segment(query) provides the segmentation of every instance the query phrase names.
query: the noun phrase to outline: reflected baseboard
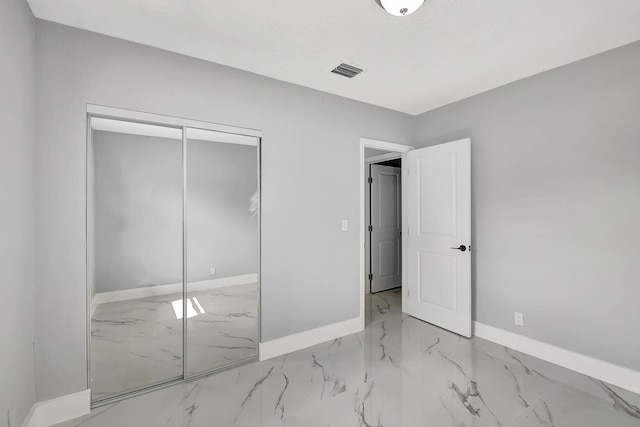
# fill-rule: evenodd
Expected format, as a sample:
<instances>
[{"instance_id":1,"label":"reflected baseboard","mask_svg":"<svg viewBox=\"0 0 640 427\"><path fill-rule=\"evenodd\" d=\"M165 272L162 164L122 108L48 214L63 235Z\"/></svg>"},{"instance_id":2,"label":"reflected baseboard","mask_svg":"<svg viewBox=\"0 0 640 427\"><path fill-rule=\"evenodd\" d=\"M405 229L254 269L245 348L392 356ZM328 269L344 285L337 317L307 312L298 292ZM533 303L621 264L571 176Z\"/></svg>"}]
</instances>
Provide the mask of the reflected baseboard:
<instances>
[{"instance_id":1,"label":"reflected baseboard","mask_svg":"<svg viewBox=\"0 0 640 427\"><path fill-rule=\"evenodd\" d=\"M99 293L94 296L91 301L91 315L93 316L96 308L102 304L156 296L182 293L182 283L151 286ZM248 274L188 283L188 292L206 291L219 288L246 284L257 283L258 278L256 273Z\"/></svg>"}]
</instances>

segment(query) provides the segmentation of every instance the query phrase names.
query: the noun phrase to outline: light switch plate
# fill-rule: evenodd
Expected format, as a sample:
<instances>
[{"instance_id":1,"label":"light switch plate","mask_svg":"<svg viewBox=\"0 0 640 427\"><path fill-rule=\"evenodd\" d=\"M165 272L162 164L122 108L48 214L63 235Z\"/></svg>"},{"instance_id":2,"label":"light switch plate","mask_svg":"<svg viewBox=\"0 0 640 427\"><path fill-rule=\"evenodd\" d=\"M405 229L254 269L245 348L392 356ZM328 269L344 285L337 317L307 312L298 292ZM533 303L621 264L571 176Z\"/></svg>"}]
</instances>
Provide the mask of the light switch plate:
<instances>
[{"instance_id":1,"label":"light switch plate","mask_svg":"<svg viewBox=\"0 0 640 427\"><path fill-rule=\"evenodd\" d=\"M348 231L348 220L344 219L342 221L342 231Z\"/></svg>"}]
</instances>

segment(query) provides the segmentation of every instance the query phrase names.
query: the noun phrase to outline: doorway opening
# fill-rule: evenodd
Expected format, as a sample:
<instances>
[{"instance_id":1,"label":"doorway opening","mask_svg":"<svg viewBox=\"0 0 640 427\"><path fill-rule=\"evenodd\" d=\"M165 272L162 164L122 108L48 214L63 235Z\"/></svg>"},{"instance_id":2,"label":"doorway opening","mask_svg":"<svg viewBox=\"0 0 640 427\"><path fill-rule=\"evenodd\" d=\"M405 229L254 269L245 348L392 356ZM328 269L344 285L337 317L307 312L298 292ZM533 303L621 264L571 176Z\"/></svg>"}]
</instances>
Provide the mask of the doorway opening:
<instances>
[{"instance_id":1,"label":"doorway opening","mask_svg":"<svg viewBox=\"0 0 640 427\"><path fill-rule=\"evenodd\" d=\"M376 293L402 287L402 261L401 238L402 232L401 209L401 168L402 158L398 158L372 163L367 162L367 171L365 195L366 200L365 205L365 263L366 269L365 274L369 284L365 286L365 293ZM401 156L395 152L394 155Z\"/></svg>"},{"instance_id":2,"label":"doorway opening","mask_svg":"<svg viewBox=\"0 0 640 427\"><path fill-rule=\"evenodd\" d=\"M409 146L367 139L361 139L361 282L361 317L363 330L366 325L366 303L378 297L374 294L365 300L365 290L369 282L373 286L370 291L382 290L394 284L381 284L376 288L375 276L376 269L383 270L382 276L391 277L400 268L400 291L392 291L400 301L403 313L467 337L471 337L471 256L470 252L471 244L471 153L470 138L417 149ZM389 229L395 229L396 235L384 236L375 241L372 232L370 245L372 263L367 267L366 240L369 231L366 213L368 182L367 166L399 158L402 158L400 176L394 178L392 172L386 172L384 187L395 187L395 193L400 193L401 208L388 205L382 209L374 204L375 166L370 166L373 175L371 206L373 232L376 227L375 211L382 211L386 217L376 219ZM379 261L380 252L394 252L399 253L394 262L382 265L385 261ZM379 254L374 253L374 246L379 245ZM400 238L399 250L394 248Z\"/></svg>"},{"instance_id":3,"label":"doorway opening","mask_svg":"<svg viewBox=\"0 0 640 427\"><path fill-rule=\"evenodd\" d=\"M360 158L361 174L360 198L361 208L361 252L360 256L361 266L361 316L364 329L365 323L365 295L401 287L404 282L404 272L402 256L403 251L402 244L402 193L401 164L402 154L415 149L411 146L363 138L361 142Z\"/></svg>"}]
</instances>

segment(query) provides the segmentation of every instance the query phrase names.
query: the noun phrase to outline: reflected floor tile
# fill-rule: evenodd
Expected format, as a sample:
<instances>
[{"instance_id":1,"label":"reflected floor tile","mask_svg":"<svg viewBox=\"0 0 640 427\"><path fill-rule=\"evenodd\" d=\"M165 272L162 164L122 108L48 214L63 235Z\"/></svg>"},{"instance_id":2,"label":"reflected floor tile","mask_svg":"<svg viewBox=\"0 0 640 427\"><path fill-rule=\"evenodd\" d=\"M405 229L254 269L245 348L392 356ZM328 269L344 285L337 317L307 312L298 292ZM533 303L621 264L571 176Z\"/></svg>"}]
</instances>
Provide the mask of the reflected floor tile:
<instances>
[{"instance_id":1,"label":"reflected floor tile","mask_svg":"<svg viewBox=\"0 0 640 427\"><path fill-rule=\"evenodd\" d=\"M560 386L556 386L511 424L512 427L536 427L543 426L564 427L587 426L636 427L640 426L640 412L633 414L626 414L622 412L613 410L612 408L582 394Z\"/></svg>"},{"instance_id":2,"label":"reflected floor tile","mask_svg":"<svg viewBox=\"0 0 640 427\"><path fill-rule=\"evenodd\" d=\"M341 338L266 361L261 363L261 371L266 372L273 369L276 374L286 376L291 387L311 402L322 401L356 388L366 380L366 354L363 344L363 337L359 334L355 334Z\"/></svg>"},{"instance_id":3,"label":"reflected floor tile","mask_svg":"<svg viewBox=\"0 0 640 427\"><path fill-rule=\"evenodd\" d=\"M396 288L391 290L372 294L367 294L365 300L365 321L367 325L381 320L400 315L402 315L401 294L401 288Z\"/></svg>"},{"instance_id":4,"label":"reflected floor tile","mask_svg":"<svg viewBox=\"0 0 640 427\"><path fill-rule=\"evenodd\" d=\"M91 359L93 382L92 390L94 398L100 398L173 378L182 376L182 355L183 351L182 322L173 308L172 301L182 301L182 294L173 294L101 304L97 307L92 317ZM190 298L197 300L201 313L188 319L188 363L191 374L257 356L257 295L256 284L244 284L190 293Z\"/></svg>"},{"instance_id":5,"label":"reflected floor tile","mask_svg":"<svg viewBox=\"0 0 640 427\"><path fill-rule=\"evenodd\" d=\"M67 427L140 426L187 426L191 427L226 426L266 427L299 426L311 427L344 426L409 427L422 426L445 427L523 427L537 426L558 427L640 427L640 396L532 357L478 338L467 339L402 314L400 293L394 290L367 296L368 323L364 331L265 361L252 363L201 379L132 398L108 407L98 408L85 418L63 425Z\"/></svg>"},{"instance_id":6,"label":"reflected floor tile","mask_svg":"<svg viewBox=\"0 0 640 427\"><path fill-rule=\"evenodd\" d=\"M185 413L189 418L185 420L185 425L199 426L214 425L253 426L280 421L286 419L288 414L306 406L307 402L303 395L292 386L287 376L272 367L264 373L258 363L253 363L212 376L192 384L193 391L184 401Z\"/></svg>"},{"instance_id":7,"label":"reflected floor tile","mask_svg":"<svg viewBox=\"0 0 640 427\"><path fill-rule=\"evenodd\" d=\"M476 348L480 351L490 353L494 357L516 366L520 371L528 376L536 376L570 391L576 392L618 411L635 413L640 419L640 395L589 377L579 373L506 347L499 346L488 341L474 337L472 340L476 343Z\"/></svg>"},{"instance_id":8,"label":"reflected floor tile","mask_svg":"<svg viewBox=\"0 0 640 427\"><path fill-rule=\"evenodd\" d=\"M308 408L306 416L310 419L320 420L322 426L428 426L469 426L488 427L489 424L465 410L456 397L448 393L441 395L432 392L429 386L405 374L400 370L393 370L373 380L365 382L357 388L326 401L316 403Z\"/></svg>"}]
</instances>

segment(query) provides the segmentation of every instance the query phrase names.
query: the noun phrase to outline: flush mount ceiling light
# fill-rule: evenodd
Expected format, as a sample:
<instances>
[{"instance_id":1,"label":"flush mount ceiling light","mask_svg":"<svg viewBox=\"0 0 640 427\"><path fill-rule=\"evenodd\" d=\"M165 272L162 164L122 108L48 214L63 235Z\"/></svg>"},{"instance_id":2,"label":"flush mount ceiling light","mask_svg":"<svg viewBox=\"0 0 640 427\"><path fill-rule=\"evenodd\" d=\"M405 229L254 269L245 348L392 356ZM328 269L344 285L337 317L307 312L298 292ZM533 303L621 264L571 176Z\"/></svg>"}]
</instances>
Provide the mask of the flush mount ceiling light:
<instances>
[{"instance_id":1,"label":"flush mount ceiling light","mask_svg":"<svg viewBox=\"0 0 640 427\"><path fill-rule=\"evenodd\" d=\"M396 16L404 16L409 15L414 12L423 4L424 0L376 0L376 2L390 14Z\"/></svg>"}]
</instances>

